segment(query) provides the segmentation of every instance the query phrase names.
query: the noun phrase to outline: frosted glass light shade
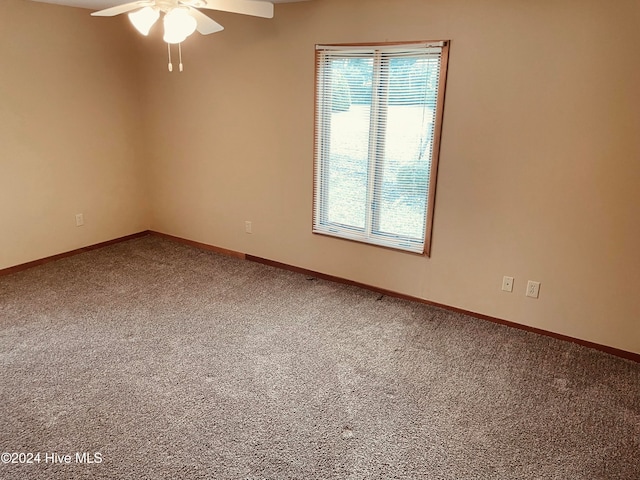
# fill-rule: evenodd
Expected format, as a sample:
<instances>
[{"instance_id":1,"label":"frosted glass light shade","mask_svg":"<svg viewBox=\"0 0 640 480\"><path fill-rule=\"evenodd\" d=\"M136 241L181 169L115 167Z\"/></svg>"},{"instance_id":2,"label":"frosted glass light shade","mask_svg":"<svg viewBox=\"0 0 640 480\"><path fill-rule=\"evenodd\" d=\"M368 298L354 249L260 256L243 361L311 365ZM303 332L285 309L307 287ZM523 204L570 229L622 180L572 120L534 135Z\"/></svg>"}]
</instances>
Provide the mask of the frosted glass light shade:
<instances>
[{"instance_id":1,"label":"frosted glass light shade","mask_svg":"<svg viewBox=\"0 0 640 480\"><path fill-rule=\"evenodd\" d=\"M146 7L142 9L128 14L129 19L136 29L142 34L146 36L148 35L151 28L155 23L158 19L160 15L159 11L156 10L150 7Z\"/></svg>"},{"instance_id":2,"label":"frosted glass light shade","mask_svg":"<svg viewBox=\"0 0 640 480\"><path fill-rule=\"evenodd\" d=\"M195 32L197 25L196 19L190 15L189 10L184 8L174 8L165 15L164 20L164 41L171 44L180 43L186 39L190 35Z\"/></svg>"}]
</instances>

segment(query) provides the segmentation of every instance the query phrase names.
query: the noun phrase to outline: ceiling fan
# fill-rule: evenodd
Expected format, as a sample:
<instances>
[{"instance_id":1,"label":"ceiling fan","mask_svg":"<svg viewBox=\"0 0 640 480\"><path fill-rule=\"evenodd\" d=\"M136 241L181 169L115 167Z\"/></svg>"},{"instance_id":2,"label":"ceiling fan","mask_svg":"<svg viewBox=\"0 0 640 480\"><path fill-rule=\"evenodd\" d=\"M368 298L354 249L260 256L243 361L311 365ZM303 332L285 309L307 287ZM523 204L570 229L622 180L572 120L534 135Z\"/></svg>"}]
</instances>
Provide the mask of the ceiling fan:
<instances>
[{"instance_id":1,"label":"ceiling fan","mask_svg":"<svg viewBox=\"0 0 640 480\"><path fill-rule=\"evenodd\" d=\"M163 13L164 34L163 39L168 45L169 60L168 69L172 72L171 52L170 45L179 44L180 60L179 69L183 71L181 43L197 30L203 36L221 31L225 28L198 9L205 9L216 10L273 19L274 13L274 6L272 2L261 0L141 0L119 5L92 13L92 16L110 17L126 13L134 26L140 33L146 36Z\"/></svg>"},{"instance_id":2,"label":"ceiling fan","mask_svg":"<svg viewBox=\"0 0 640 480\"><path fill-rule=\"evenodd\" d=\"M147 35L160 16L160 12L164 13L164 40L170 44L180 43L195 31L205 35L222 31L223 27L198 9L210 9L267 18L273 18L274 12L274 4L268 1L258 0L141 0L119 5L92 13L91 15L107 17L128 13L129 18L138 31L144 35Z\"/></svg>"}]
</instances>

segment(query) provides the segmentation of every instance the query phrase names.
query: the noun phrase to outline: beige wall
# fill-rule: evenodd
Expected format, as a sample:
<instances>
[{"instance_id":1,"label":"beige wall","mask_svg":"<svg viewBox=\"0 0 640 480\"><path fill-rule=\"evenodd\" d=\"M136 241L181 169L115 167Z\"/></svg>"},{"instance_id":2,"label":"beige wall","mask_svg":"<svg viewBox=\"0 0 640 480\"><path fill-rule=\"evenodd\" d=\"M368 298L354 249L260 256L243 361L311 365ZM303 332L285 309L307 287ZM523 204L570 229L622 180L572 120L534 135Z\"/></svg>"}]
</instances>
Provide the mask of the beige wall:
<instances>
[{"instance_id":1,"label":"beige wall","mask_svg":"<svg viewBox=\"0 0 640 480\"><path fill-rule=\"evenodd\" d=\"M124 32L120 21L107 22L90 17L87 10L60 7L21 0L1 0L0 5L0 183L0 269L148 229L148 215L140 161L140 109L136 78L138 65L131 51L131 36ZM75 227L75 213L84 213L85 227Z\"/></svg>"},{"instance_id":2,"label":"beige wall","mask_svg":"<svg viewBox=\"0 0 640 480\"><path fill-rule=\"evenodd\" d=\"M227 28L223 33L191 40L184 47L186 71L182 74L165 74L166 52L157 46L158 38L148 40L145 104L150 146L148 165L151 181L152 229L259 256L630 351L640 352L640 214L640 97L640 4L635 0L564 0L544 1L504 0L316 0L306 3L277 6L275 20L269 21L218 13L213 15ZM450 39L452 44L431 259L311 234L314 43L415 40ZM538 301L524 296L527 279L543 282ZM510 294L500 291L502 275L515 276L515 290ZM244 234L244 220L253 221L254 235Z\"/></svg>"}]
</instances>

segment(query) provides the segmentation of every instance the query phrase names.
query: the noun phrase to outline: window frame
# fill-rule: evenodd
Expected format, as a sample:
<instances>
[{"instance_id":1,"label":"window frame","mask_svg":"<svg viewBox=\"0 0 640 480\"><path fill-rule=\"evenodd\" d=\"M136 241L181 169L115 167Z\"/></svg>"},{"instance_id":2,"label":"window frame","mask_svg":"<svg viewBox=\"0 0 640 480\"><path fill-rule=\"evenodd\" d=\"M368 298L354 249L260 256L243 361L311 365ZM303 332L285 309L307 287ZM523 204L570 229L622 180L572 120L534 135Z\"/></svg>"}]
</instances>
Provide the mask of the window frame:
<instances>
[{"instance_id":1,"label":"window frame","mask_svg":"<svg viewBox=\"0 0 640 480\"><path fill-rule=\"evenodd\" d=\"M431 252L433 221L443 117L450 41L446 40L437 41L331 44L316 45L314 71L314 148L313 191L313 233L367 244L380 246L407 253L430 256ZM374 78L387 71L381 64L384 54L395 49L400 49L404 47L409 48L424 47L429 48L440 47L440 67L438 77L437 91L431 148L428 190L425 209L424 236L422 251L413 250L384 241L384 235L374 232L375 225L379 225L380 210L369 206L375 204L375 199L381 195L380 176L373 173L383 163L384 149L376 148L377 157L373 160L370 152L368 164L369 175L367 180L370 184L367 190L365 230L369 225L369 231L365 232L366 238L360 233L361 229L347 225L339 225L322 219L326 212L319 203L322 198L328 198L326 182L319 182L327 155L320 150L327 144L319 139L326 127L326 121L321 126L319 109L327 108L328 102L321 100L324 92L320 92L321 58L323 51L330 49L356 50L360 49L375 50L373 57L374 66L373 71ZM380 112L370 113L370 137L379 135L382 124L373 120L380 117ZM379 88L373 88L372 95L378 96L380 87L388 86L388 82L381 83L374 80L374 84ZM387 102L383 102L384 108L388 108Z\"/></svg>"}]
</instances>

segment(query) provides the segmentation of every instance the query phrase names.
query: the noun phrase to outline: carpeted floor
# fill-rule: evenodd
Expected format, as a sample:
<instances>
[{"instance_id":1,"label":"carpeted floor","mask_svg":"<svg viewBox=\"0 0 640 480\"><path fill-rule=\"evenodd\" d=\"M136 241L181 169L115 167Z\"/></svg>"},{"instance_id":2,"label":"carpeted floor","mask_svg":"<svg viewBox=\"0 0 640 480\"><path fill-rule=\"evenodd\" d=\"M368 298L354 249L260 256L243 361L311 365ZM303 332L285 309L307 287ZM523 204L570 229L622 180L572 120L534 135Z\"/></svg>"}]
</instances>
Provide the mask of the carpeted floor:
<instances>
[{"instance_id":1,"label":"carpeted floor","mask_svg":"<svg viewBox=\"0 0 640 480\"><path fill-rule=\"evenodd\" d=\"M207 252L148 236L54 262L0 279L0 452L40 453L39 464L0 463L0 479L335 479L640 479L640 365L576 345L363 290ZM26 456L9 458L18 462L30 459Z\"/></svg>"}]
</instances>

